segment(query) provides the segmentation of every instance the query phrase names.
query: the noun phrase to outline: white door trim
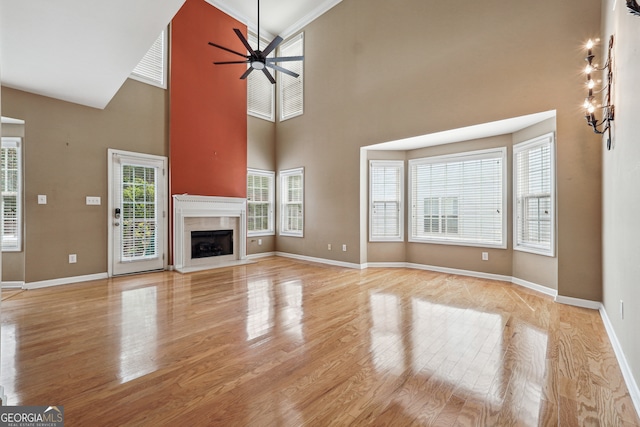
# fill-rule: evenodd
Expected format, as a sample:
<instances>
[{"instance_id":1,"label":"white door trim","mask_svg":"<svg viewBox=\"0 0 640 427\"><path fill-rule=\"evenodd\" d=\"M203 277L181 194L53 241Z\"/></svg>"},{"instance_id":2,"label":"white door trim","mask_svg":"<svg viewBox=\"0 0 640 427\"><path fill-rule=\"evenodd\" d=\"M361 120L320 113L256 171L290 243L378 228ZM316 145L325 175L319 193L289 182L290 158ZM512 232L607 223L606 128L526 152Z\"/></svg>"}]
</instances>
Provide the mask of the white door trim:
<instances>
[{"instance_id":1,"label":"white door trim","mask_svg":"<svg viewBox=\"0 0 640 427\"><path fill-rule=\"evenodd\" d=\"M114 155L117 155L157 161L162 161L164 173L165 194L161 202L164 215L164 224L161 231L163 235L163 239L162 250L164 255L163 260L163 267L166 271L168 264L168 240L168 230L169 226L168 205L169 193L168 184L168 158L165 156L160 156L114 149L108 149L108 181L108 212L107 216L108 226L108 250L107 252L108 256L107 273L109 277L113 277L113 235L114 231L113 216L113 197L114 193L113 182L113 161Z\"/></svg>"}]
</instances>

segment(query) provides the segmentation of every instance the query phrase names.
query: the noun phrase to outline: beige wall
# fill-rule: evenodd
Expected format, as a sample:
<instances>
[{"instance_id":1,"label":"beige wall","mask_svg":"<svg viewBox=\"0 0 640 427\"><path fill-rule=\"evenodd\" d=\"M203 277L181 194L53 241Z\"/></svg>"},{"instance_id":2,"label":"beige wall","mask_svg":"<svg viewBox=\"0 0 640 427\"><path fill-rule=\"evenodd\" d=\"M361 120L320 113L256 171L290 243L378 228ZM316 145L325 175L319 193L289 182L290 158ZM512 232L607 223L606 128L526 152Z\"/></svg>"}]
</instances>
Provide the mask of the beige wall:
<instances>
[{"instance_id":1,"label":"beige wall","mask_svg":"<svg viewBox=\"0 0 640 427\"><path fill-rule=\"evenodd\" d=\"M636 382L640 385L640 341L637 336L640 323L640 239L640 189L640 146L638 139L640 128L638 113L640 106L640 87L637 82L640 69L640 57L637 52L640 39L640 17L633 16L627 12L624 2L609 0L603 2L603 31L600 38L606 42L613 33L615 37L614 95L615 113L613 147L611 151L606 151L604 142L594 143L595 149L603 150L603 303ZM620 301L624 302L624 319L620 313Z\"/></svg>"},{"instance_id":2,"label":"beige wall","mask_svg":"<svg viewBox=\"0 0 640 427\"><path fill-rule=\"evenodd\" d=\"M247 116L247 167L250 168L277 172L275 161L275 123L250 116ZM269 236L247 237L247 254L252 255L271 252L275 251L275 235ZM261 239L262 245L258 244Z\"/></svg>"},{"instance_id":3,"label":"beige wall","mask_svg":"<svg viewBox=\"0 0 640 427\"><path fill-rule=\"evenodd\" d=\"M137 81L128 80L104 111L2 87L2 111L7 116L25 120L24 156L25 230L25 281L30 282L107 272L107 149L111 148L160 155L168 154L166 91ZM102 206L85 206L85 196L101 196ZM48 195L48 205L37 205L38 194ZM68 264L69 253L77 254L77 264Z\"/></svg>"},{"instance_id":4,"label":"beige wall","mask_svg":"<svg viewBox=\"0 0 640 427\"><path fill-rule=\"evenodd\" d=\"M465 3L407 0L392 3L379 0L345 0L305 28L305 114L277 124L276 162L279 169L305 166L305 220L307 225L304 238L277 238L278 251L356 263L360 263L360 147L372 144L544 111L557 109L558 173L558 291L561 295L598 300L601 294L600 239L596 230L600 230L600 151L593 148L594 139L576 108L584 97L582 80L576 76L584 61L579 48L581 41L599 30L600 2L595 0L540 1L527 3L490 1ZM490 257L493 272L508 272L512 263L510 255ZM412 262L433 257L425 245L407 249L407 259ZM463 262L471 269L478 266L476 250L470 249ZM327 243L347 243L349 252L327 252Z\"/></svg>"}]
</instances>

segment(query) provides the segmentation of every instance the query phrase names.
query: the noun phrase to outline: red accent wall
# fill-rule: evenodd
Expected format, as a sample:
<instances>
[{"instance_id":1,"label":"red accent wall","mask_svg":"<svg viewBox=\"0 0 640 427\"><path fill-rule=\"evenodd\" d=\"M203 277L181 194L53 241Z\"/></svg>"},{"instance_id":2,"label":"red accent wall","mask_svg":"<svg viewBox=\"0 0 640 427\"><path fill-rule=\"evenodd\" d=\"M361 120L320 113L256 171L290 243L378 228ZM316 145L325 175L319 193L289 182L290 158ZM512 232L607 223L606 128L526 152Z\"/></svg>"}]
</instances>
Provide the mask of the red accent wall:
<instances>
[{"instance_id":1,"label":"red accent wall","mask_svg":"<svg viewBox=\"0 0 640 427\"><path fill-rule=\"evenodd\" d=\"M213 65L213 61L243 60L240 57L208 45L210 41L240 52L246 50L233 31L237 27L246 35L246 26L225 14L203 0L187 0L172 21L171 32L170 115L170 176L171 194L184 194L236 197L246 197L247 122L246 81L238 78L247 68L243 65Z\"/></svg>"}]
</instances>

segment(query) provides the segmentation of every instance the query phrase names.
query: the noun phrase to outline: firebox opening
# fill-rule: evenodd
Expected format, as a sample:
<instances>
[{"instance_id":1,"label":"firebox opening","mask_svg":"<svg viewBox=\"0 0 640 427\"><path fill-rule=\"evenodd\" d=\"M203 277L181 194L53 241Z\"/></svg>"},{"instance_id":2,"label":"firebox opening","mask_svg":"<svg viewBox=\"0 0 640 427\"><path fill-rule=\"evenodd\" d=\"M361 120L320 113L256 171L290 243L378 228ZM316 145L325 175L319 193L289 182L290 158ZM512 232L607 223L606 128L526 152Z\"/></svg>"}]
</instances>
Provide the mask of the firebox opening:
<instances>
[{"instance_id":1,"label":"firebox opening","mask_svg":"<svg viewBox=\"0 0 640 427\"><path fill-rule=\"evenodd\" d=\"M209 230L207 231L191 231L191 259L229 255L233 255L233 230Z\"/></svg>"}]
</instances>

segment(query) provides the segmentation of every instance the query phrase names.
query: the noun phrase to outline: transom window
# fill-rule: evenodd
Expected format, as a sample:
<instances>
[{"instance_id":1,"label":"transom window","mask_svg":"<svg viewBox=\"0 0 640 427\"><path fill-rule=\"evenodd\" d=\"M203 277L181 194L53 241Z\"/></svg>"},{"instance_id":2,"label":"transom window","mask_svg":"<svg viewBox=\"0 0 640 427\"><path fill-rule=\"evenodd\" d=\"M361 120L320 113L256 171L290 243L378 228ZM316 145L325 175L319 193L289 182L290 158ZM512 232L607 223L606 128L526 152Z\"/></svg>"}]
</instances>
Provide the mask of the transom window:
<instances>
[{"instance_id":1,"label":"transom window","mask_svg":"<svg viewBox=\"0 0 640 427\"><path fill-rule=\"evenodd\" d=\"M247 175L247 236L270 235L274 234L274 185L275 173L270 171L265 171L253 169L249 169Z\"/></svg>"},{"instance_id":2,"label":"transom window","mask_svg":"<svg viewBox=\"0 0 640 427\"><path fill-rule=\"evenodd\" d=\"M131 73L130 77L139 81L166 89L167 87L167 53L168 47L167 38L167 30L163 30L151 47Z\"/></svg>"},{"instance_id":3,"label":"transom window","mask_svg":"<svg viewBox=\"0 0 640 427\"><path fill-rule=\"evenodd\" d=\"M506 159L506 148L501 148L410 160L409 165L409 189L411 208L409 218L410 242L420 242L506 248L506 242Z\"/></svg>"},{"instance_id":4,"label":"transom window","mask_svg":"<svg viewBox=\"0 0 640 427\"><path fill-rule=\"evenodd\" d=\"M555 196L554 192L555 184L555 162L554 157L553 134L549 133L540 137L518 144L514 146L514 249L551 256L554 255L555 216Z\"/></svg>"},{"instance_id":5,"label":"transom window","mask_svg":"<svg viewBox=\"0 0 640 427\"><path fill-rule=\"evenodd\" d=\"M274 121L275 117L275 85L268 80L262 72L251 72L247 78L247 111L249 115L266 120ZM248 40L251 46L256 50L258 45L257 40L257 36L252 33L248 33ZM263 50L269 43L265 39L261 38L260 46ZM272 58L275 52L273 52L267 56Z\"/></svg>"},{"instance_id":6,"label":"transom window","mask_svg":"<svg viewBox=\"0 0 640 427\"><path fill-rule=\"evenodd\" d=\"M300 75L297 78L278 72L279 78L279 90L280 120L282 121L303 114L303 108L304 104L303 100L304 76L304 61L292 61L286 63L286 68ZM295 56L304 56L304 33L301 33L282 43L278 49L278 57Z\"/></svg>"}]
</instances>

